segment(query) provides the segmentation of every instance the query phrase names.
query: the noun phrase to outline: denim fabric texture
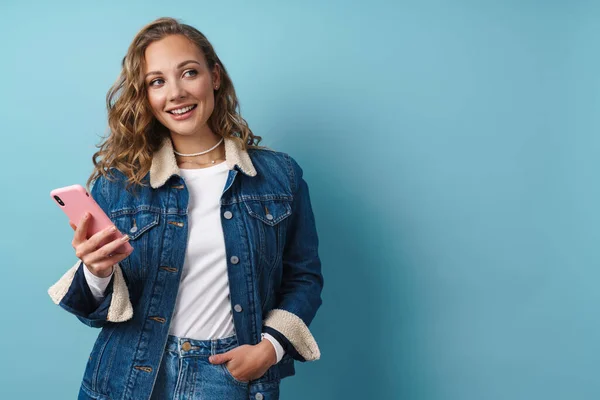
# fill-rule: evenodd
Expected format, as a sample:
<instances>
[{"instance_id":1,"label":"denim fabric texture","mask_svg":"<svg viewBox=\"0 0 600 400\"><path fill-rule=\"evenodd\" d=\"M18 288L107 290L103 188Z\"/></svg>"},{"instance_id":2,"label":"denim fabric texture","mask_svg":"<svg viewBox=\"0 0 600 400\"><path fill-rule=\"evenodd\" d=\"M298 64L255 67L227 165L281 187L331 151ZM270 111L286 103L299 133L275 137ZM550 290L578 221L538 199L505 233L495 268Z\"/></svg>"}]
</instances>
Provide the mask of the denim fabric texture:
<instances>
[{"instance_id":1,"label":"denim fabric texture","mask_svg":"<svg viewBox=\"0 0 600 400\"><path fill-rule=\"evenodd\" d=\"M80 399L150 400L161 367L169 368L159 381L172 385L176 356L183 361L177 373L184 373L186 382L202 378L189 376L204 371L217 379L213 385L221 385L226 377L222 370L205 365L203 356L193 360L171 353L173 343L168 341L170 320L174 309L187 245L188 192L184 179L179 176L169 138L153 160L153 167L144 179L148 186L137 186L133 192L125 190L125 175L113 169L111 179L99 178L92 187L91 194L121 232L129 234L134 253L117 265L103 302L97 306L84 278L81 262L76 263L49 291L54 301L88 326L102 328L89 357L81 385ZM261 377L246 385L249 394L265 391L264 398L277 398L266 389L278 388L280 380L295 373L294 362L315 360L320 357L319 349L308 328L321 304L323 280L318 252L318 238L307 185L300 167L288 154L264 148L242 149L226 138L226 157L230 170L221 198L221 217L226 249L232 311L237 344L255 345L261 341L261 332L269 332L278 339L286 351L284 358ZM184 397L190 385L178 392ZM242 387L233 385L229 390L237 391Z\"/></svg>"},{"instance_id":2,"label":"denim fabric texture","mask_svg":"<svg viewBox=\"0 0 600 400\"><path fill-rule=\"evenodd\" d=\"M237 380L229 371L226 364L214 365L208 361L208 357L215 354L221 354L231 350L238 346L237 340L235 336L227 338L201 341L169 335L165 351L152 395L151 400L186 400L205 399L254 400L258 399L269 400L277 400L279 396L279 381L273 381L255 388L253 393L249 389L249 383Z\"/></svg>"}]
</instances>

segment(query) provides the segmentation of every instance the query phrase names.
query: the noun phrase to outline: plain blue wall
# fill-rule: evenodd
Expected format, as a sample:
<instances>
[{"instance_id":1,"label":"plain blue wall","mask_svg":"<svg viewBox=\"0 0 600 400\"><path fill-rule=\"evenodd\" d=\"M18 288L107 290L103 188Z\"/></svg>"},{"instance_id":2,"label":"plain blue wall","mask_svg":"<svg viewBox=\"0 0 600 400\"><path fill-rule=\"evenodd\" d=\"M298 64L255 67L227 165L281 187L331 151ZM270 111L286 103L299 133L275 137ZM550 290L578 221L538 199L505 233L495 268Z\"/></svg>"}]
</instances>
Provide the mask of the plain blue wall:
<instances>
[{"instance_id":1,"label":"plain blue wall","mask_svg":"<svg viewBox=\"0 0 600 400\"><path fill-rule=\"evenodd\" d=\"M106 132L105 93L118 75L120 62L133 36L143 25L160 16L175 16L203 31L213 43L235 82L244 116L266 145L291 153L305 170L319 229L325 282L324 303L311 328L322 349L322 360L297 366L297 375L282 382L283 399L413 399L417 400L596 399L600 397L599 255L600 191L597 181L600 78L598 7L583 1L344 1L230 2L92 1L21 2L4 0L0 6L0 116L3 144L0 148L2 234L0 244L2 259L0 354L0 399L74 399L97 331L87 327L51 302L46 291L74 262L71 227L47 194L55 187L85 182L92 168L91 157L100 134Z\"/></svg>"}]
</instances>

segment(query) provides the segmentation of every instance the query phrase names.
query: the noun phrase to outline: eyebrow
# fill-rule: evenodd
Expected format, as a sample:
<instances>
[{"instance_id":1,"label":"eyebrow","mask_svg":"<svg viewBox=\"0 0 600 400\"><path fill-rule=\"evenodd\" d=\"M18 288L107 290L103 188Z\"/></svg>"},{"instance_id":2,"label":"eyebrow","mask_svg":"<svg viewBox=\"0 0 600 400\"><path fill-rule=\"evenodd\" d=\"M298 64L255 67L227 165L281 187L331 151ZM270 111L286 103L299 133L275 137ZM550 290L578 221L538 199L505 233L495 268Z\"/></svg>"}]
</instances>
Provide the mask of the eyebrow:
<instances>
[{"instance_id":1,"label":"eyebrow","mask_svg":"<svg viewBox=\"0 0 600 400\"><path fill-rule=\"evenodd\" d=\"M199 65L201 65L198 61L194 60L187 60L178 64L176 68L179 69L186 65L187 64L191 63L195 63ZM151 75L159 75L163 73L160 71L151 71L146 74L145 77L146 78Z\"/></svg>"}]
</instances>

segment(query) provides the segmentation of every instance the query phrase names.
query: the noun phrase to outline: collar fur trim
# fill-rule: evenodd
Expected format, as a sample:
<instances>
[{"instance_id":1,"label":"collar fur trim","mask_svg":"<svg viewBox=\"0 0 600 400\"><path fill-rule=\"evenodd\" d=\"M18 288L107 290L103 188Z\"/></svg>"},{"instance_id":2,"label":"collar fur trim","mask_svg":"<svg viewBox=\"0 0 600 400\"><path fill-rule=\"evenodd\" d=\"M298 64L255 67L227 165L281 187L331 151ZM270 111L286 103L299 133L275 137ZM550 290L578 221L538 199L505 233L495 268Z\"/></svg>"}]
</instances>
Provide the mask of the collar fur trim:
<instances>
[{"instance_id":1,"label":"collar fur trim","mask_svg":"<svg viewBox=\"0 0 600 400\"><path fill-rule=\"evenodd\" d=\"M173 175L181 175L174 155L172 142L170 137L166 137L163 141L161 148L154 154L150 170L150 186L155 189L163 185ZM236 140L228 138L224 138L226 164L231 171L237 165L243 173L249 176L256 176L257 173L252 163L247 151L243 150Z\"/></svg>"}]
</instances>

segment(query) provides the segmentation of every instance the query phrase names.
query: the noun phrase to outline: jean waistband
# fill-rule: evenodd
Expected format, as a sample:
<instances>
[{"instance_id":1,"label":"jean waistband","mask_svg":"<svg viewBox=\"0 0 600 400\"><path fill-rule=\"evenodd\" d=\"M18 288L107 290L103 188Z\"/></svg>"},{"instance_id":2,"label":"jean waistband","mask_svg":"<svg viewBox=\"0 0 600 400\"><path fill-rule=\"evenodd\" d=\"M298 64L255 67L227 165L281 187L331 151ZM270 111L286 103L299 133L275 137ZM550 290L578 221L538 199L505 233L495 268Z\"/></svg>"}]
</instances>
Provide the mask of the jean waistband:
<instances>
[{"instance_id":1,"label":"jean waistband","mask_svg":"<svg viewBox=\"0 0 600 400\"><path fill-rule=\"evenodd\" d=\"M238 346L237 336L235 335L226 338L203 340L199 340L169 335L167 339L167 342L165 350L177 354L181 357L192 356L209 356L226 352Z\"/></svg>"}]
</instances>

